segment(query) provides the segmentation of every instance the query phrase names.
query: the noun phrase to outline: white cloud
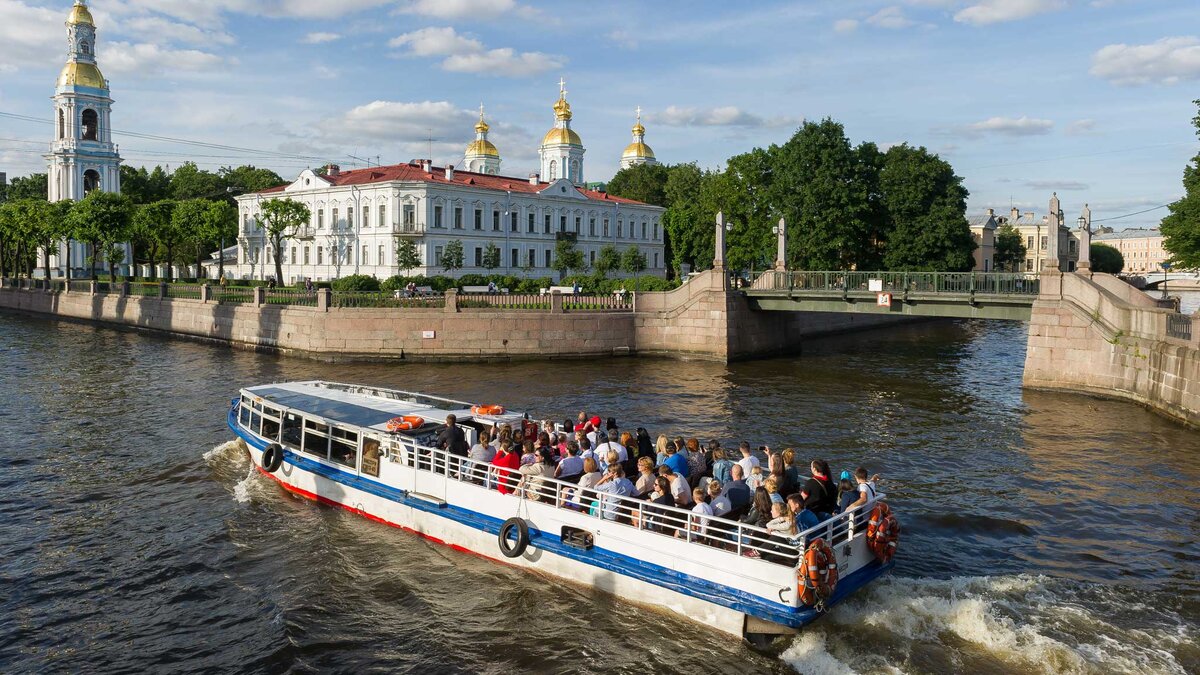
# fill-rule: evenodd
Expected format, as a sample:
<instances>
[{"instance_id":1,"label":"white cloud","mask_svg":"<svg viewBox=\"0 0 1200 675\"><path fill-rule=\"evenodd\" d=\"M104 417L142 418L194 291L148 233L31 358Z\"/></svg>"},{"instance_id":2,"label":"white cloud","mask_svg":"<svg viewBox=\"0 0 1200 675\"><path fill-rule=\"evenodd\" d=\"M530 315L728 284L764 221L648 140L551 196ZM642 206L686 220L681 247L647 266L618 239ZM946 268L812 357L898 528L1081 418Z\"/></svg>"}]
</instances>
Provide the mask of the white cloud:
<instances>
[{"instance_id":1,"label":"white cloud","mask_svg":"<svg viewBox=\"0 0 1200 675\"><path fill-rule=\"evenodd\" d=\"M906 28L915 24L915 22L905 16L901 7L897 6L890 6L881 9L877 13L866 19L867 23L877 27L889 29L901 29Z\"/></svg>"},{"instance_id":2,"label":"white cloud","mask_svg":"<svg viewBox=\"0 0 1200 675\"><path fill-rule=\"evenodd\" d=\"M1024 185L1031 189L1042 191L1080 191L1090 189L1090 185L1082 182L1066 180L1035 180L1025 182Z\"/></svg>"},{"instance_id":3,"label":"white cloud","mask_svg":"<svg viewBox=\"0 0 1200 675\"><path fill-rule=\"evenodd\" d=\"M1200 39L1193 37L1168 37L1147 45L1134 45L1118 44L1105 46L1093 55L1090 74L1105 79L1118 86L1131 86L1151 84L1174 85L1181 81L1200 79Z\"/></svg>"},{"instance_id":4,"label":"white cloud","mask_svg":"<svg viewBox=\"0 0 1200 675\"><path fill-rule=\"evenodd\" d=\"M702 108L669 106L661 113L649 116L652 121L668 126L718 126L741 127L778 127L799 124L802 120L784 117L766 119L744 111L734 106L729 106L710 108Z\"/></svg>"},{"instance_id":5,"label":"white cloud","mask_svg":"<svg viewBox=\"0 0 1200 675\"><path fill-rule=\"evenodd\" d=\"M1067 4L1066 0L983 0L961 10L954 15L954 21L980 26L1023 19L1043 13L1060 10L1066 8Z\"/></svg>"},{"instance_id":6,"label":"white cloud","mask_svg":"<svg viewBox=\"0 0 1200 675\"><path fill-rule=\"evenodd\" d=\"M853 32L858 28L859 22L854 19L842 19L837 21L833 25L835 32L842 33L848 33Z\"/></svg>"},{"instance_id":7,"label":"white cloud","mask_svg":"<svg viewBox=\"0 0 1200 675\"><path fill-rule=\"evenodd\" d=\"M200 72L209 71L224 67L231 62L220 56L197 50L176 50L166 49L154 44L144 43L113 42L101 46L98 57L106 72L112 74L129 74L137 76L150 76L169 72L174 75L180 72Z\"/></svg>"},{"instance_id":8,"label":"white cloud","mask_svg":"<svg viewBox=\"0 0 1200 675\"><path fill-rule=\"evenodd\" d=\"M114 6L112 11L125 10L148 10L204 26L222 26L224 14L233 13L277 18L322 19L338 18L369 9L394 4L394 0L210 0L203 1L158 0L128 0L127 7Z\"/></svg>"},{"instance_id":9,"label":"white cloud","mask_svg":"<svg viewBox=\"0 0 1200 675\"><path fill-rule=\"evenodd\" d=\"M218 30L207 30L193 25L171 21L160 17L150 16L138 16L120 22L119 26L121 33L159 42L169 41L193 45L233 45L236 41L231 34Z\"/></svg>"},{"instance_id":10,"label":"white cloud","mask_svg":"<svg viewBox=\"0 0 1200 675\"><path fill-rule=\"evenodd\" d=\"M3 55L2 61L9 67L35 66L42 67L64 57L65 33L63 26L64 12L29 6L21 2L10 0L0 0L0 49Z\"/></svg>"},{"instance_id":11,"label":"white cloud","mask_svg":"<svg viewBox=\"0 0 1200 675\"><path fill-rule=\"evenodd\" d=\"M508 12L515 12L528 16L537 12L531 8L521 5L513 0L411 0L403 10L404 12L445 19L492 18Z\"/></svg>"},{"instance_id":12,"label":"white cloud","mask_svg":"<svg viewBox=\"0 0 1200 675\"><path fill-rule=\"evenodd\" d=\"M608 33L608 38L622 47L628 49L636 49L638 46L638 41L632 34L624 30L615 30Z\"/></svg>"},{"instance_id":13,"label":"white cloud","mask_svg":"<svg viewBox=\"0 0 1200 675\"><path fill-rule=\"evenodd\" d=\"M1019 118L994 117L967 126L965 130L970 133L978 134L989 133L1011 136L1024 136L1049 134L1055 124L1049 120L1033 118L1023 116Z\"/></svg>"},{"instance_id":14,"label":"white cloud","mask_svg":"<svg viewBox=\"0 0 1200 675\"><path fill-rule=\"evenodd\" d=\"M1082 119L1073 122L1066 127L1065 133L1069 135L1086 135L1094 132L1096 125L1095 120L1089 119Z\"/></svg>"},{"instance_id":15,"label":"white cloud","mask_svg":"<svg viewBox=\"0 0 1200 675\"><path fill-rule=\"evenodd\" d=\"M511 48L488 49L479 40L459 34L452 27L434 28L430 27L401 35L388 42L391 47L405 47L409 56L444 57L442 68L448 71L499 75L510 77L521 77L534 75L560 68L566 63L563 57L537 52L517 52Z\"/></svg>"},{"instance_id":16,"label":"white cloud","mask_svg":"<svg viewBox=\"0 0 1200 675\"><path fill-rule=\"evenodd\" d=\"M341 39L341 35L337 33L327 32L310 32L302 40L303 43L308 44L322 44L335 41Z\"/></svg>"}]
</instances>

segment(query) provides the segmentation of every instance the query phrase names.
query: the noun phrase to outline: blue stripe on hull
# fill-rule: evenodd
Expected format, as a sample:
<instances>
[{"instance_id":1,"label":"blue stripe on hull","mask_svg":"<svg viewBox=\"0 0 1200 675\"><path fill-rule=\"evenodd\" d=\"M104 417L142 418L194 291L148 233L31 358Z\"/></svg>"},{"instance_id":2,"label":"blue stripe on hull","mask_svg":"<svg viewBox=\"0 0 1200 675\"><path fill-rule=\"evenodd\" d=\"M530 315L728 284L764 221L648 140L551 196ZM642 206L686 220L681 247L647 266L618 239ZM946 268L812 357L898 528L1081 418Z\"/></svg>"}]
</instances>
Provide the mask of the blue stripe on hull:
<instances>
[{"instance_id":1,"label":"blue stripe on hull","mask_svg":"<svg viewBox=\"0 0 1200 675\"><path fill-rule=\"evenodd\" d=\"M821 614L810 608L797 608L769 601L741 590L689 575L625 555L597 548L585 551L564 544L558 535L530 527L529 532L531 544L557 555L642 581L791 628L799 628L816 619ZM497 535L504 520L449 504L441 507L421 499L408 497L407 492L312 460L285 448L283 461L302 470L355 489L440 517L446 518L481 531ZM828 605L832 606L891 569L894 563L883 565L875 562L839 580L835 593ZM227 422L230 429L249 445L261 451L270 443L241 428L237 421L237 405L230 409Z\"/></svg>"}]
</instances>

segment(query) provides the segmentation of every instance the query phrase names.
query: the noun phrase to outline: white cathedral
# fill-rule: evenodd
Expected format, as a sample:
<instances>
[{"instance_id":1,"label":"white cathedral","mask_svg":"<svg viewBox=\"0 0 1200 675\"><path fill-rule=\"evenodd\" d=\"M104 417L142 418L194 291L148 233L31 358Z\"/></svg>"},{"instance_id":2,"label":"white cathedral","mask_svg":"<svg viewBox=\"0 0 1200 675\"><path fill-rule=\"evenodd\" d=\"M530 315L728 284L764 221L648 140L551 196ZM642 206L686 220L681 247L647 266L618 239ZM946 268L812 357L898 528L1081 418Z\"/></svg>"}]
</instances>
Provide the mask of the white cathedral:
<instances>
[{"instance_id":1,"label":"white cathedral","mask_svg":"<svg viewBox=\"0 0 1200 675\"><path fill-rule=\"evenodd\" d=\"M504 274L533 277L551 276L555 242L562 237L573 239L590 267L607 244L622 252L634 247L646 258L646 274L665 274L663 208L587 189L584 180L584 144L571 125L572 113L562 81L558 98L553 106L555 124L545 135L539 148L541 172L522 178L501 175L501 152L488 138L489 128L481 106L474 139L467 146L461 167L435 167L428 158L403 164L344 171L331 164L323 175L307 168L291 184L237 197L240 221L236 264L227 267L236 278L261 279L274 275L275 254L282 258L283 283L330 280L354 274L367 274L382 279L395 275L444 275L442 256L448 242L462 241L464 266L453 273ZM306 204L312 214L310 223L299 228L277 253L257 219L262 202L283 197ZM652 150L645 143L639 111L632 142L622 154L621 168L657 162ZM397 263L398 242L407 238L415 242L421 263L414 268L400 269ZM500 250L499 266L487 267L489 244Z\"/></svg>"},{"instance_id":2,"label":"white cathedral","mask_svg":"<svg viewBox=\"0 0 1200 675\"><path fill-rule=\"evenodd\" d=\"M68 59L58 78L53 99L54 115L54 135L48 160L48 201L79 200L92 190L119 193L121 157L112 141L111 118L112 100L107 82L96 62L96 26L85 2L76 0L66 22L68 41ZM70 263L75 277L90 274L87 264L88 248L83 242L62 242L51 256L51 266L57 276L65 275L70 246ZM133 249L126 243L121 273L127 273ZM100 259L94 262L95 269L107 272L107 265Z\"/></svg>"}]
</instances>

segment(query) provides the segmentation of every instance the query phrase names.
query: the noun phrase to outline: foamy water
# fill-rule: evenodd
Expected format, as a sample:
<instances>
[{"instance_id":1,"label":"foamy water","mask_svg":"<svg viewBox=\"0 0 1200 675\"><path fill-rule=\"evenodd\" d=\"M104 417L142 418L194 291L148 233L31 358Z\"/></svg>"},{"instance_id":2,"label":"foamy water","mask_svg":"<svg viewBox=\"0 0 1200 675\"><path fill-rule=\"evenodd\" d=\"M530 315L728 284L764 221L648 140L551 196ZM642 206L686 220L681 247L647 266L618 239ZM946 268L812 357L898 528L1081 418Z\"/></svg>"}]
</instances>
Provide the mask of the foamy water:
<instances>
[{"instance_id":1,"label":"foamy water","mask_svg":"<svg viewBox=\"0 0 1200 675\"><path fill-rule=\"evenodd\" d=\"M802 675L839 675L869 672L936 672L944 668L966 673L974 669L992 670L999 664L1018 673L1187 673L1169 650L1195 639L1195 629L1182 618L1154 609L1123 596L1121 590L1090 584L1076 584L1041 576L1017 575L989 577L964 577L942 580L893 577L875 584L840 605L796 639L780 657ZM1122 612L1125 626L1132 620L1142 628L1124 629L1107 620L1106 611Z\"/></svg>"}]
</instances>

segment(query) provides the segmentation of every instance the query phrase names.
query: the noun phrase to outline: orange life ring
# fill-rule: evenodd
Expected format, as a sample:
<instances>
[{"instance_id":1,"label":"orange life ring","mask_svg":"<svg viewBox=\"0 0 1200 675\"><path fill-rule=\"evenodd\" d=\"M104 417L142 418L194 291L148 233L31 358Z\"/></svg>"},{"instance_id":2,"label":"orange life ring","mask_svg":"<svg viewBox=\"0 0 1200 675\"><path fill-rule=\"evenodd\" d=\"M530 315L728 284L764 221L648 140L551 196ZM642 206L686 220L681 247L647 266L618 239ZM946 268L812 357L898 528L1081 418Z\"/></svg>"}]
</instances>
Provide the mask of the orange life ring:
<instances>
[{"instance_id":1,"label":"orange life ring","mask_svg":"<svg viewBox=\"0 0 1200 675\"><path fill-rule=\"evenodd\" d=\"M386 425L387 431L394 432L417 429L424 425L425 421L422 417L409 415L390 419Z\"/></svg>"},{"instance_id":2,"label":"orange life ring","mask_svg":"<svg viewBox=\"0 0 1200 675\"><path fill-rule=\"evenodd\" d=\"M820 608L833 594L838 581L837 561L833 549L821 538L815 538L809 544L804 554L798 573L799 599L804 604Z\"/></svg>"},{"instance_id":3,"label":"orange life ring","mask_svg":"<svg viewBox=\"0 0 1200 675\"><path fill-rule=\"evenodd\" d=\"M900 528L898 521L886 503L880 501L872 511L869 518L866 538L868 547L878 561L885 564L889 562L896 552Z\"/></svg>"},{"instance_id":4,"label":"orange life ring","mask_svg":"<svg viewBox=\"0 0 1200 675\"><path fill-rule=\"evenodd\" d=\"M500 415L504 414L505 410L501 405L474 405L471 409L472 414L486 416Z\"/></svg>"}]
</instances>

